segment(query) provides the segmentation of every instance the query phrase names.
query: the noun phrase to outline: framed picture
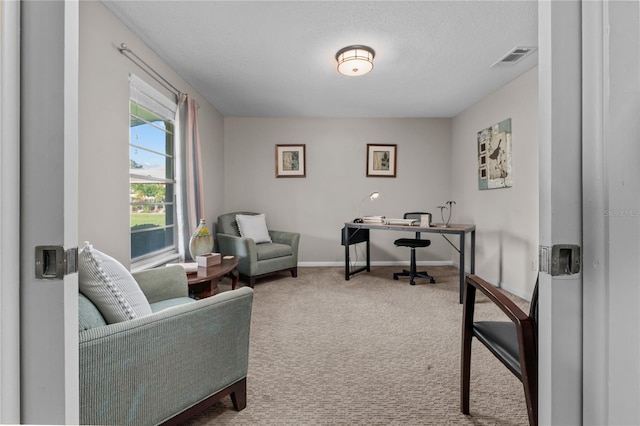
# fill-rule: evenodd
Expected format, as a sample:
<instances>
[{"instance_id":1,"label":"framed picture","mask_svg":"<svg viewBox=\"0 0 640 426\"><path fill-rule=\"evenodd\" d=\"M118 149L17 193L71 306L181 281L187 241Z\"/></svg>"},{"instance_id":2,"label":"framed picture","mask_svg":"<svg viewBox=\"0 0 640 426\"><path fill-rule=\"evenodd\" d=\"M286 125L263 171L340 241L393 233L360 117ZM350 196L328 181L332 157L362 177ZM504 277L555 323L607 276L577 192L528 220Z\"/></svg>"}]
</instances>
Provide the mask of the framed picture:
<instances>
[{"instance_id":1,"label":"framed picture","mask_svg":"<svg viewBox=\"0 0 640 426\"><path fill-rule=\"evenodd\" d=\"M478 185L480 190L503 188L513 187L512 146L511 119L509 118L484 129L477 133L478 154Z\"/></svg>"},{"instance_id":2,"label":"framed picture","mask_svg":"<svg viewBox=\"0 0 640 426\"><path fill-rule=\"evenodd\" d=\"M367 177L396 177L397 151L397 145L367 144Z\"/></svg>"},{"instance_id":3,"label":"framed picture","mask_svg":"<svg viewBox=\"0 0 640 426\"><path fill-rule=\"evenodd\" d=\"M276 145L276 177L306 177L306 167L305 144L297 145L285 144L283 145Z\"/></svg>"}]
</instances>

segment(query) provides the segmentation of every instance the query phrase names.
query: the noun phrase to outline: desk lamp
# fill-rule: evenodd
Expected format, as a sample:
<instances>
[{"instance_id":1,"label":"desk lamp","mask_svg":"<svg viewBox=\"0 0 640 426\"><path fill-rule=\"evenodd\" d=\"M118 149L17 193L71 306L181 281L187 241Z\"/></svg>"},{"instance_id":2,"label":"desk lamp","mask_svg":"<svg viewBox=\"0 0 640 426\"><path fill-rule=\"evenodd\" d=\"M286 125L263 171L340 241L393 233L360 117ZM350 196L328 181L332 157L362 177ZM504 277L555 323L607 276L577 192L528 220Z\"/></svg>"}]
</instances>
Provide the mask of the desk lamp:
<instances>
[{"instance_id":1,"label":"desk lamp","mask_svg":"<svg viewBox=\"0 0 640 426\"><path fill-rule=\"evenodd\" d=\"M380 193L376 191L374 192L373 192L369 195L364 197L359 204L358 211L358 217L353 220L354 223L363 223L363 220L360 214L362 205L367 198L369 198L372 202L377 198L379 197Z\"/></svg>"}]
</instances>

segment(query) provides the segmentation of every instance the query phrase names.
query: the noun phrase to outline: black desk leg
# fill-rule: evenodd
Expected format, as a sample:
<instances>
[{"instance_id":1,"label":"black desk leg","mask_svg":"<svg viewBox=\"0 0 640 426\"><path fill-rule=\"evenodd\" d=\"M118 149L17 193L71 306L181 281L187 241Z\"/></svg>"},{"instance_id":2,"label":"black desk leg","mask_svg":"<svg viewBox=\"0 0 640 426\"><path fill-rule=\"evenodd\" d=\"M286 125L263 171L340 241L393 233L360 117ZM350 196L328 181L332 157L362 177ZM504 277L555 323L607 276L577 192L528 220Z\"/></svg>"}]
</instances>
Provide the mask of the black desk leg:
<instances>
[{"instance_id":1,"label":"black desk leg","mask_svg":"<svg viewBox=\"0 0 640 426\"><path fill-rule=\"evenodd\" d=\"M345 280L349 280L350 278L350 273L349 269L350 261L349 256L350 258L349 237L349 228L345 226L343 229L343 238L345 249Z\"/></svg>"},{"instance_id":2,"label":"black desk leg","mask_svg":"<svg viewBox=\"0 0 640 426\"><path fill-rule=\"evenodd\" d=\"M470 272L471 274L475 274L475 239L476 235L474 229L471 233L471 242L470 267Z\"/></svg>"},{"instance_id":3,"label":"black desk leg","mask_svg":"<svg viewBox=\"0 0 640 426\"><path fill-rule=\"evenodd\" d=\"M370 272L370 240L367 235L366 246L366 271L369 272Z\"/></svg>"},{"instance_id":4,"label":"black desk leg","mask_svg":"<svg viewBox=\"0 0 640 426\"><path fill-rule=\"evenodd\" d=\"M362 271L370 271L370 250L369 229L353 228L345 226L342 231L343 232L342 239L342 243L345 247L345 280L349 280L351 276ZM359 243L366 243L366 265L359 268L354 268L354 270L350 270L350 245L358 244Z\"/></svg>"}]
</instances>

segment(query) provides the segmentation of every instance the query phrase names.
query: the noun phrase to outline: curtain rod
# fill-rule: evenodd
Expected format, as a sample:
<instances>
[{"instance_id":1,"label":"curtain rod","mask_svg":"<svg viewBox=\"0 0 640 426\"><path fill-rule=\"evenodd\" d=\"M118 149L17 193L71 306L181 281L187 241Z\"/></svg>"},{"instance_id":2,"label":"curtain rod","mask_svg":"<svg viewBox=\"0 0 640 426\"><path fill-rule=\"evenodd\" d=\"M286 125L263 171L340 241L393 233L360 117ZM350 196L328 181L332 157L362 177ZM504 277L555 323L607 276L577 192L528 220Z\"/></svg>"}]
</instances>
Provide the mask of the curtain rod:
<instances>
[{"instance_id":1,"label":"curtain rod","mask_svg":"<svg viewBox=\"0 0 640 426\"><path fill-rule=\"evenodd\" d=\"M122 43L118 49L121 53L137 65L144 71L148 74L164 87L179 97L183 93L174 86L153 68L142 59L129 48L126 43ZM128 55L132 55L135 59ZM136 62L139 61L140 63ZM143 65L139 64L142 63Z\"/></svg>"}]
</instances>

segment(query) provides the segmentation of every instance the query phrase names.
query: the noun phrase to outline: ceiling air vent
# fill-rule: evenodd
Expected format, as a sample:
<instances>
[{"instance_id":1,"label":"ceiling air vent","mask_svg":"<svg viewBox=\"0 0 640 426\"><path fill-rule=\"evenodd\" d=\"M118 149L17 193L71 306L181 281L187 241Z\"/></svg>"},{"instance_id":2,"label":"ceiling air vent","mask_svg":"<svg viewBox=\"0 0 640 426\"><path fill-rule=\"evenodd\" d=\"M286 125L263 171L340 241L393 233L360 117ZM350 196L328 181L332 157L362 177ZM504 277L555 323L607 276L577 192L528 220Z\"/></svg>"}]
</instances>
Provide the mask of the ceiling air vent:
<instances>
[{"instance_id":1,"label":"ceiling air vent","mask_svg":"<svg viewBox=\"0 0 640 426\"><path fill-rule=\"evenodd\" d=\"M516 46L500 59L492 65L492 67L502 65L512 65L517 63L527 56L538 49L535 47L530 47Z\"/></svg>"}]
</instances>

